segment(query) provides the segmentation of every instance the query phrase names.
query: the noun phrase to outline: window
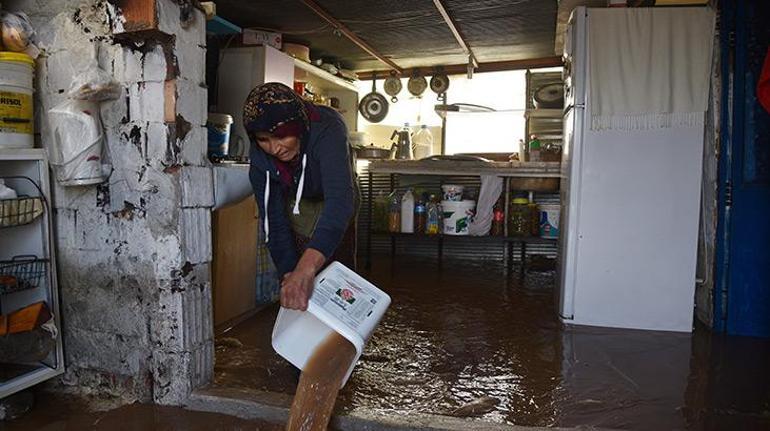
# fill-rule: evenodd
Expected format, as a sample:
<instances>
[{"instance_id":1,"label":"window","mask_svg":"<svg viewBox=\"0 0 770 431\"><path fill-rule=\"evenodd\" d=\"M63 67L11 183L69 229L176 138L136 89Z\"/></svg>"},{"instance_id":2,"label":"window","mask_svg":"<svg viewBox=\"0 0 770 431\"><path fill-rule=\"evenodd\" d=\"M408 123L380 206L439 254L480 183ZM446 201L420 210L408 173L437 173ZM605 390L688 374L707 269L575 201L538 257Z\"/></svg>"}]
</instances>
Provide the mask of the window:
<instances>
[{"instance_id":1,"label":"window","mask_svg":"<svg viewBox=\"0 0 770 431\"><path fill-rule=\"evenodd\" d=\"M449 113L446 120L446 154L497 152L509 153L517 151L519 139L525 139L525 77L526 71L516 71L492 72L475 74L470 81L463 75L450 75L450 85L447 95L447 103L465 103L485 106L495 109L495 112ZM402 127L406 122L415 128L425 124L432 128L435 142L440 140L441 117L433 111L436 104L441 103L429 89L419 98L411 96L406 89L407 79L402 79L403 87L396 104L391 103L386 117L381 123L372 124L359 115L359 130L367 132L376 144L389 136L388 131ZM358 83L360 98L372 91L371 81L363 81ZM378 80L377 89L383 96L382 81Z\"/></svg>"}]
</instances>

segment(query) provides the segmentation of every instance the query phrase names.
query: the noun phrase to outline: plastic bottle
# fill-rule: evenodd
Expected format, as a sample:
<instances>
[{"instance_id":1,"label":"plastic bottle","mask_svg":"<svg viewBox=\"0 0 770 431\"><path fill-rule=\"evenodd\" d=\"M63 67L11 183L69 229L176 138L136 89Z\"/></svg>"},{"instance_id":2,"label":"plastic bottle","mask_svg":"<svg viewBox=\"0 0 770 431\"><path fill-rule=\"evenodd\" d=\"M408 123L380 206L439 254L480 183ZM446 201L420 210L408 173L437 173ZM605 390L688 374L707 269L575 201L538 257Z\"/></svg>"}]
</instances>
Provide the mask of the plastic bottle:
<instances>
[{"instance_id":1,"label":"plastic bottle","mask_svg":"<svg viewBox=\"0 0 770 431\"><path fill-rule=\"evenodd\" d=\"M414 150L414 158L419 160L433 155L433 138L432 134L426 125L421 125L420 130L416 133L414 135L412 139Z\"/></svg>"},{"instance_id":2,"label":"plastic bottle","mask_svg":"<svg viewBox=\"0 0 770 431\"><path fill-rule=\"evenodd\" d=\"M540 155L541 147L541 143L538 139L536 135L533 134L529 143L529 160L527 161L537 162L541 161Z\"/></svg>"},{"instance_id":3,"label":"plastic bottle","mask_svg":"<svg viewBox=\"0 0 770 431\"><path fill-rule=\"evenodd\" d=\"M427 220L427 208L424 199L420 198L415 202L414 213L414 234L423 234L426 232Z\"/></svg>"},{"instance_id":4,"label":"plastic bottle","mask_svg":"<svg viewBox=\"0 0 770 431\"><path fill-rule=\"evenodd\" d=\"M527 143L525 143L523 139L519 139L519 161L521 162L525 162L529 161L529 148Z\"/></svg>"},{"instance_id":5,"label":"plastic bottle","mask_svg":"<svg viewBox=\"0 0 770 431\"><path fill-rule=\"evenodd\" d=\"M435 195L431 195L429 201L427 205L427 215L426 234L431 235L439 234L441 226L441 218L439 204L437 200Z\"/></svg>"},{"instance_id":6,"label":"plastic bottle","mask_svg":"<svg viewBox=\"0 0 770 431\"><path fill-rule=\"evenodd\" d=\"M391 232L396 233L401 231L401 199L395 191L391 196L389 201L388 208L388 231Z\"/></svg>"},{"instance_id":7,"label":"plastic bottle","mask_svg":"<svg viewBox=\"0 0 770 431\"><path fill-rule=\"evenodd\" d=\"M493 216L492 223L490 231L490 236L500 236L504 235L504 229L505 217L501 202L499 201L494 205L493 210Z\"/></svg>"},{"instance_id":8,"label":"plastic bottle","mask_svg":"<svg viewBox=\"0 0 770 431\"><path fill-rule=\"evenodd\" d=\"M530 230L529 234L532 236L539 236L539 232L540 216L539 206L534 202L534 193L530 191L529 193L528 200L529 201L528 205L530 216L530 225L529 223Z\"/></svg>"},{"instance_id":9,"label":"plastic bottle","mask_svg":"<svg viewBox=\"0 0 770 431\"><path fill-rule=\"evenodd\" d=\"M0 200L9 199L15 199L17 198L17 194L14 190L4 184L4 179L0 179Z\"/></svg>"},{"instance_id":10,"label":"plastic bottle","mask_svg":"<svg viewBox=\"0 0 770 431\"><path fill-rule=\"evenodd\" d=\"M415 200L413 194L411 190L407 190L401 200L401 227L400 231L403 233L414 233L414 216Z\"/></svg>"}]
</instances>

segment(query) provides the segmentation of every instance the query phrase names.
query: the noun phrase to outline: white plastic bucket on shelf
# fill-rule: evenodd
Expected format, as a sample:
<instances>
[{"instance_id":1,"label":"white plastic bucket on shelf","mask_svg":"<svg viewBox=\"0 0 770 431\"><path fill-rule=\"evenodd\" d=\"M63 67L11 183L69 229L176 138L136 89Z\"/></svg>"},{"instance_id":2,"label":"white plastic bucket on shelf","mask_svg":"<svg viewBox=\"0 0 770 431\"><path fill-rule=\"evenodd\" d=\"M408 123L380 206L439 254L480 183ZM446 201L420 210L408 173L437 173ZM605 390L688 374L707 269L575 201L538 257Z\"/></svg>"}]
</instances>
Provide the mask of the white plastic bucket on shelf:
<instances>
[{"instance_id":1,"label":"white plastic bucket on shelf","mask_svg":"<svg viewBox=\"0 0 770 431\"><path fill-rule=\"evenodd\" d=\"M103 139L98 102L79 100L68 100L47 111L50 126L51 140L49 151L50 162L55 168L56 178L59 183L66 186L80 186L100 183L104 181L102 170L102 145Z\"/></svg>"},{"instance_id":2,"label":"white plastic bucket on shelf","mask_svg":"<svg viewBox=\"0 0 770 431\"><path fill-rule=\"evenodd\" d=\"M356 355L342 383L344 387L366 343L383 316L391 301L391 297L339 262L333 262L316 277L312 296L306 312L281 308L274 326L272 336L272 346L276 352L298 368L303 369L316 348L334 331L338 333L351 342L356 350Z\"/></svg>"},{"instance_id":3,"label":"white plastic bucket on shelf","mask_svg":"<svg viewBox=\"0 0 770 431\"><path fill-rule=\"evenodd\" d=\"M539 206L540 212L540 236L544 238L558 238L559 236L560 204L544 204Z\"/></svg>"},{"instance_id":4,"label":"white plastic bucket on shelf","mask_svg":"<svg viewBox=\"0 0 770 431\"><path fill-rule=\"evenodd\" d=\"M476 204L474 200L454 201L445 200L441 202L444 219L444 234L449 235L469 235L468 227L473 217Z\"/></svg>"},{"instance_id":5,"label":"white plastic bucket on shelf","mask_svg":"<svg viewBox=\"0 0 770 431\"><path fill-rule=\"evenodd\" d=\"M23 53L11 52L0 52L0 149L7 148L32 148L34 144L33 72L34 60L29 56Z\"/></svg>"}]
</instances>

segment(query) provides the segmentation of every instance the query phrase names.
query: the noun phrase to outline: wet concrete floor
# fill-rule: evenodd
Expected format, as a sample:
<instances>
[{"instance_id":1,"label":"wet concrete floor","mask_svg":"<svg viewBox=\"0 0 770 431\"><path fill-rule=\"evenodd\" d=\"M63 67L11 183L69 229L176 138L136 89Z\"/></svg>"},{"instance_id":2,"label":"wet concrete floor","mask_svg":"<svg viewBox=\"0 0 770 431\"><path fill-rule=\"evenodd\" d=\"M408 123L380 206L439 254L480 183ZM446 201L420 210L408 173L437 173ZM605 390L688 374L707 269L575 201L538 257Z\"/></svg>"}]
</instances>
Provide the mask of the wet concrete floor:
<instances>
[{"instance_id":1,"label":"wet concrete floor","mask_svg":"<svg viewBox=\"0 0 770 431\"><path fill-rule=\"evenodd\" d=\"M395 260L378 260L371 272L364 275L392 296L392 304L337 402L338 413L358 408L396 415L412 413L447 414L481 396L493 397L501 401L479 420L502 423L539 426L591 426L628 429L770 429L770 340L712 335L699 325L693 335L656 332L563 327L554 316L554 273L530 273L522 280L508 277L501 267L445 262L441 269L433 261ZM299 374L270 348L270 335L278 307L271 307L218 338L214 386L251 389L293 394Z\"/></svg>"},{"instance_id":2,"label":"wet concrete floor","mask_svg":"<svg viewBox=\"0 0 770 431\"><path fill-rule=\"evenodd\" d=\"M251 421L220 414L188 411L181 408L140 404L133 404L106 411L92 411L88 402L82 399L76 399L66 395L37 392L34 408L18 419L7 421L0 421L0 431L175 431L282 431L284 426L260 421Z\"/></svg>"}]
</instances>

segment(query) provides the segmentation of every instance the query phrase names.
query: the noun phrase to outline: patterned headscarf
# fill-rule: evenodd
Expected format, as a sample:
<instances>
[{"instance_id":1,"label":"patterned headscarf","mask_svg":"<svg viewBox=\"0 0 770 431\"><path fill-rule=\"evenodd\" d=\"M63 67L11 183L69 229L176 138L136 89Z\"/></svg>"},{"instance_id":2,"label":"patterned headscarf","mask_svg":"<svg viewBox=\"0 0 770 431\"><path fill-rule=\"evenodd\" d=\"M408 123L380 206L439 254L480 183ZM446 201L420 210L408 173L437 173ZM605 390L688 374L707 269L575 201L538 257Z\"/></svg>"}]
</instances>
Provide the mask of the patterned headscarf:
<instances>
[{"instance_id":1,"label":"patterned headscarf","mask_svg":"<svg viewBox=\"0 0 770 431\"><path fill-rule=\"evenodd\" d=\"M254 88L246 99L243 110L243 124L248 134L259 132L273 133L281 126L294 122L299 122L305 131L309 130L310 126L309 112L305 102L295 91L282 83L267 83Z\"/></svg>"}]
</instances>

